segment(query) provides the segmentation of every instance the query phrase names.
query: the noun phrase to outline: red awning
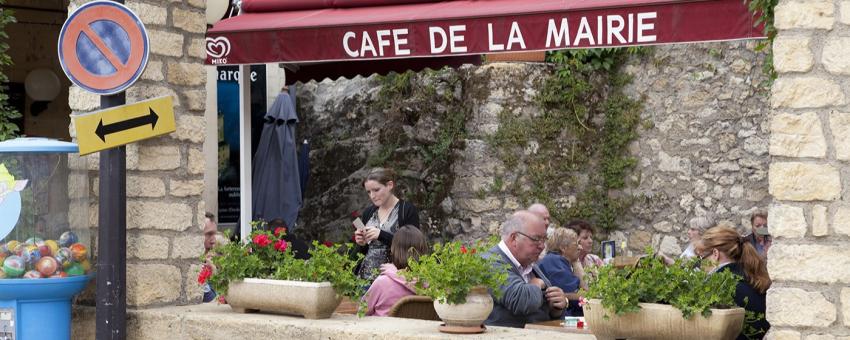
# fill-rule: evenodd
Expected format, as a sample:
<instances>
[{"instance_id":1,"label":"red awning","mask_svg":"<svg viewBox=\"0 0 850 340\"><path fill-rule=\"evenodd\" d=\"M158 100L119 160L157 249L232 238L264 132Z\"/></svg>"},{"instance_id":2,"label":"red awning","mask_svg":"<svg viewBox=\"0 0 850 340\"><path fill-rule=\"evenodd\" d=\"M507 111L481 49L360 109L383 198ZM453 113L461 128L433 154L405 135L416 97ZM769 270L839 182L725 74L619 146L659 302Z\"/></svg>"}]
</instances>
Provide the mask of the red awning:
<instances>
[{"instance_id":1,"label":"red awning","mask_svg":"<svg viewBox=\"0 0 850 340\"><path fill-rule=\"evenodd\" d=\"M755 19L743 0L462 0L434 2L427 0L404 0L393 5L380 5L384 0L246 0L246 10L256 10L222 21L207 31L207 64L214 65L281 63L301 65L293 68L316 69L317 63L333 62L338 70L355 73L370 60L403 59L394 63L397 67L419 69L414 64L426 57L440 57L442 63L476 59L453 57L508 52L647 45L765 38L762 29L754 26ZM324 9L308 5L323 2ZM339 63L361 61L357 64Z\"/></svg>"}]
</instances>

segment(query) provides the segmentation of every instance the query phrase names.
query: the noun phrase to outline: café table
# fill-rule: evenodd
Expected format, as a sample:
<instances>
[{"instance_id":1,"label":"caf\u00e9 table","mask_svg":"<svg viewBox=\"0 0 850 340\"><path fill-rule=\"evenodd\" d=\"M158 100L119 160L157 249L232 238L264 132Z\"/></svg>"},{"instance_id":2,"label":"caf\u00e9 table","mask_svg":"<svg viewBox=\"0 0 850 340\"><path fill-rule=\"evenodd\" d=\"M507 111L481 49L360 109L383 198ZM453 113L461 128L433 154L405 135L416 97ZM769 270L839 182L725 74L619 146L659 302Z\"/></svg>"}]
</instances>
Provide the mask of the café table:
<instances>
[{"instance_id":1,"label":"caf\u00e9 table","mask_svg":"<svg viewBox=\"0 0 850 340\"><path fill-rule=\"evenodd\" d=\"M526 324L525 329L532 329L554 331L558 332L576 334L592 334L589 328L584 328L566 327L562 326L563 320L557 319L553 320Z\"/></svg>"}]
</instances>

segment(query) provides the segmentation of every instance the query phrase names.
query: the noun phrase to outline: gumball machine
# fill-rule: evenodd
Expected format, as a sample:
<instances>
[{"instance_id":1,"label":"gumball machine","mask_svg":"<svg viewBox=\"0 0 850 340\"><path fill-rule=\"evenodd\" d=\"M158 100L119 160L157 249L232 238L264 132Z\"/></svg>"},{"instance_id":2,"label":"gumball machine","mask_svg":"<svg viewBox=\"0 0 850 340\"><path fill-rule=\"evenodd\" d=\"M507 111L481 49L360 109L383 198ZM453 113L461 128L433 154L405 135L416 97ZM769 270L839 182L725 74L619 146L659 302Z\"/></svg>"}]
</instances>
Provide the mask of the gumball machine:
<instances>
[{"instance_id":1,"label":"gumball machine","mask_svg":"<svg viewBox=\"0 0 850 340\"><path fill-rule=\"evenodd\" d=\"M94 275L90 248L96 235L92 229L89 217L88 176L85 169L73 171L69 165L69 154L79 153L76 144L40 138L21 138L0 143L0 340L30 339L70 339L72 298L83 290Z\"/></svg>"}]
</instances>

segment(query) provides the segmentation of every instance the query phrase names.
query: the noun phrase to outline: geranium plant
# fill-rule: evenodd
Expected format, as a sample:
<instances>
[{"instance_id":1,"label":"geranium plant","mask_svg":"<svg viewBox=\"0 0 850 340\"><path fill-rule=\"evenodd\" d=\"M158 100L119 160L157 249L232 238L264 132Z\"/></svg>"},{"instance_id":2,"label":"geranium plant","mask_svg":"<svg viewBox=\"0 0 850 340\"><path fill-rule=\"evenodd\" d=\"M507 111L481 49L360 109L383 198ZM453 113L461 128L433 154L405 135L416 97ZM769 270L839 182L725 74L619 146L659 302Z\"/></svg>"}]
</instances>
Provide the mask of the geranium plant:
<instances>
[{"instance_id":1,"label":"geranium plant","mask_svg":"<svg viewBox=\"0 0 850 340\"><path fill-rule=\"evenodd\" d=\"M230 283L247 278L253 278L319 282L330 282L337 294L358 300L364 293L363 288L369 283L353 275L353 269L362 256L352 258L347 254L352 244L322 245L315 241L307 252L311 255L309 260L296 259L290 246L284 239L286 228L280 227L271 232L256 228L261 222L255 222L250 238L250 242L244 243L234 242L216 247L212 250L215 254L212 258L215 271L202 271L199 277L199 283L208 280L213 289L221 295L226 295Z\"/></svg>"},{"instance_id":2,"label":"geranium plant","mask_svg":"<svg viewBox=\"0 0 850 340\"><path fill-rule=\"evenodd\" d=\"M684 318L689 319L696 314L710 316L712 307L722 309L735 307L734 295L738 278L730 271L709 274L699 268L699 258L688 260L677 259L673 265L668 266L651 248L647 248L647 255L640 260L636 266L621 268L606 266L600 268L596 276L591 279L586 297L600 299L603 306L619 315L640 310L638 303L651 303L668 304L680 310Z\"/></svg>"},{"instance_id":3,"label":"geranium plant","mask_svg":"<svg viewBox=\"0 0 850 340\"><path fill-rule=\"evenodd\" d=\"M500 287L507 281L507 269L497 264L495 257L486 257L481 254L492 246L492 242L479 242L468 247L458 242L449 242L442 244L435 244L431 254L420 256L418 260L411 259L408 264L408 268L399 272L409 281L414 282L417 294L428 296L442 303L461 304L466 302L466 298L472 288L478 286L482 286L489 289L498 298L502 293Z\"/></svg>"}]
</instances>

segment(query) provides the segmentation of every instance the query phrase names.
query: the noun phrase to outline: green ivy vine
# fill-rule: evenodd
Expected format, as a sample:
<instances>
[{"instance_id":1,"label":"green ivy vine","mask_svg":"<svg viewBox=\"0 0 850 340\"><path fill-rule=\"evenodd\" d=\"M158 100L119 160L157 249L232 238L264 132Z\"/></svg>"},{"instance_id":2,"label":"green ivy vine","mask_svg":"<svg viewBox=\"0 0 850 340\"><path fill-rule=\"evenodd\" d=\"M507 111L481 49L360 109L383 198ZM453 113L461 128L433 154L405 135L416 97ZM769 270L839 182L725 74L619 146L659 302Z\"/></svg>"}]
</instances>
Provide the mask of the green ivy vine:
<instances>
[{"instance_id":1,"label":"green ivy vine","mask_svg":"<svg viewBox=\"0 0 850 340\"><path fill-rule=\"evenodd\" d=\"M547 59L554 67L552 74L544 80L536 98L543 113L534 117L520 117L507 108L500 115L500 128L487 140L508 169L523 169L507 187L525 206L536 201L547 205L555 220L562 223L575 218L586 219L606 230L616 229L618 220L633 203L633 198L623 193L628 184L627 177L638 161L628 152L628 145L638 137L638 129L642 124L640 114L643 104L642 99L631 99L622 91L632 78L619 71L628 55L646 53L648 49L634 48L607 48L601 49L556 51L548 54ZM576 199L572 205L557 201L557 197L565 197L573 194ZM524 152L532 143L537 146L535 152Z\"/></svg>"},{"instance_id":2,"label":"green ivy vine","mask_svg":"<svg viewBox=\"0 0 850 340\"><path fill-rule=\"evenodd\" d=\"M777 31L774 25L775 8L780 0L743 0L748 2L749 10L757 17L754 23L755 26L764 25L764 30L767 40L761 41L756 47L756 51L763 51L766 55L763 67L763 72L767 78L762 85L767 88L771 85L776 78L777 74L774 68L773 57L773 52L771 47L775 38Z\"/></svg>"},{"instance_id":3,"label":"green ivy vine","mask_svg":"<svg viewBox=\"0 0 850 340\"><path fill-rule=\"evenodd\" d=\"M21 113L9 105L8 101L9 97L8 92L8 87L4 85L9 81L8 76L2 71L13 64L11 58L8 54L9 44L5 41L9 38L6 32L6 25L17 22L12 11L4 7L6 0L0 0L0 141L17 137L19 130L18 126L12 121L21 117Z\"/></svg>"},{"instance_id":4,"label":"green ivy vine","mask_svg":"<svg viewBox=\"0 0 850 340\"><path fill-rule=\"evenodd\" d=\"M375 106L386 114L385 122L387 126L381 129L380 148L368 156L367 167L387 166L392 167L398 172L408 169L411 164L422 163L422 169L419 180L406 180L402 177L402 188L405 192L405 199L411 200L421 211L425 211L432 220L428 225L422 225L432 239L451 240L453 235L446 234L443 212L438 206L448 195L454 181L450 168L454 161L454 150L459 148L467 135L465 125L468 109L455 94L462 85L462 80L454 70L446 68L439 70L427 70L419 72L392 73L380 77L381 89ZM403 131L402 124L413 124L424 116L433 116L436 129L433 135L433 140L417 140L406 135Z\"/></svg>"}]
</instances>

